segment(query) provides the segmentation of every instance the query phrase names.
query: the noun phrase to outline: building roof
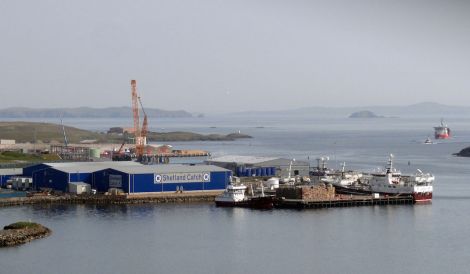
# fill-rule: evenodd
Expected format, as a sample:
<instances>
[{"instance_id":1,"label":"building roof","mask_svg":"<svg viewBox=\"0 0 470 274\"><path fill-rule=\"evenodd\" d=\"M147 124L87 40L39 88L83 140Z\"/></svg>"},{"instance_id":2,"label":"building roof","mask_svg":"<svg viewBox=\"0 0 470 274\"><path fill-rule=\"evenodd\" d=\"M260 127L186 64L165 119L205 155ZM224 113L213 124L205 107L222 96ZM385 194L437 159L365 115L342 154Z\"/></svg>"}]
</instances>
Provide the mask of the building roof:
<instances>
[{"instance_id":1,"label":"building roof","mask_svg":"<svg viewBox=\"0 0 470 274\"><path fill-rule=\"evenodd\" d=\"M204 172L229 171L229 170L213 165L194 165L172 164L150 165L143 165L137 162L127 161L108 161L104 162L72 162L50 163L43 163L52 169L68 173L90 173L106 169L112 169L131 174L165 173L192 172Z\"/></svg>"},{"instance_id":2,"label":"building roof","mask_svg":"<svg viewBox=\"0 0 470 274\"><path fill-rule=\"evenodd\" d=\"M0 169L0 175L21 175L23 173L22 168L10 168L6 169Z\"/></svg>"},{"instance_id":3,"label":"building roof","mask_svg":"<svg viewBox=\"0 0 470 274\"><path fill-rule=\"evenodd\" d=\"M57 170L68 173L90 173L104 169L121 167L126 166L134 166L132 167L144 166L138 162L128 161L106 161L104 162L71 162L49 163L43 163L49 166L54 169Z\"/></svg>"},{"instance_id":4,"label":"building roof","mask_svg":"<svg viewBox=\"0 0 470 274\"><path fill-rule=\"evenodd\" d=\"M266 166L289 166L291 161L292 161L292 166L309 166L309 162L305 161L294 160L283 158L279 158L272 160L261 163Z\"/></svg>"},{"instance_id":5,"label":"building roof","mask_svg":"<svg viewBox=\"0 0 470 274\"><path fill-rule=\"evenodd\" d=\"M219 171L223 172L230 171L228 170L217 166L211 165L194 165L172 164L161 164L159 165L152 165L130 166L121 166L112 168L112 169L126 173L131 174L137 174L160 173L173 173L194 172L215 172Z\"/></svg>"},{"instance_id":6,"label":"building roof","mask_svg":"<svg viewBox=\"0 0 470 274\"><path fill-rule=\"evenodd\" d=\"M213 158L206 161L208 163L230 163L245 164L262 165L260 164L278 166L289 165L292 160L292 166L301 166L310 164L306 161L301 161L284 158L274 157L250 156L227 155L224 156Z\"/></svg>"},{"instance_id":7,"label":"building roof","mask_svg":"<svg viewBox=\"0 0 470 274\"><path fill-rule=\"evenodd\" d=\"M228 163L249 164L257 164L278 159L280 158L276 157L251 156L229 155L225 155L225 156L218 157L207 160L207 162L213 162Z\"/></svg>"}]
</instances>

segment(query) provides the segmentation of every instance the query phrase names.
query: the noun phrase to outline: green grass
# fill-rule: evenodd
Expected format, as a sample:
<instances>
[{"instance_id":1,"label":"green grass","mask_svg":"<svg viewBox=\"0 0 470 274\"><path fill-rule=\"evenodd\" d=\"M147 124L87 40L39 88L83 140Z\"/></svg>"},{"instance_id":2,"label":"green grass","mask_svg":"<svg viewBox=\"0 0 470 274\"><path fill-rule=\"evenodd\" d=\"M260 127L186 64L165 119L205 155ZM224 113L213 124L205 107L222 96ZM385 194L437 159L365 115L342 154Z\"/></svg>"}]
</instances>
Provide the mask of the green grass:
<instances>
[{"instance_id":1,"label":"green grass","mask_svg":"<svg viewBox=\"0 0 470 274\"><path fill-rule=\"evenodd\" d=\"M60 144L64 142L62 126L58 124L45 123L23 122L20 121L16 122L0 122L0 139L11 139L16 140L17 143L31 142L56 143ZM95 132L80 129L72 127L64 126L69 143L78 143L83 140L96 140L100 141L106 139L106 135Z\"/></svg>"},{"instance_id":2,"label":"green grass","mask_svg":"<svg viewBox=\"0 0 470 274\"><path fill-rule=\"evenodd\" d=\"M20 221L20 222L13 223L4 227L5 230L17 229L32 228L39 227L40 225L36 223L24 221Z\"/></svg>"},{"instance_id":3,"label":"green grass","mask_svg":"<svg viewBox=\"0 0 470 274\"><path fill-rule=\"evenodd\" d=\"M12 151L6 151L0 153L0 163L20 162L34 162L51 161L55 161L60 159L57 155L53 154L34 155L30 154L25 154L20 152Z\"/></svg>"}]
</instances>

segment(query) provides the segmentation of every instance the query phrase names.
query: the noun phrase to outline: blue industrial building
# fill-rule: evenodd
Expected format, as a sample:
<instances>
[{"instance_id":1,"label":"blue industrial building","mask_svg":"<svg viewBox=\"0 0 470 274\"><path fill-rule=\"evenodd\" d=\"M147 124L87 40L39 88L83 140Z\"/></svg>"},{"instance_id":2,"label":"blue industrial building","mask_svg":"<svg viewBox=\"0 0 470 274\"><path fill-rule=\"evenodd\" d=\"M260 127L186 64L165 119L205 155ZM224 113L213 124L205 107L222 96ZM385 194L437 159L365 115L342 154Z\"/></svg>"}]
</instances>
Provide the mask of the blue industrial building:
<instances>
[{"instance_id":1,"label":"blue industrial building","mask_svg":"<svg viewBox=\"0 0 470 274\"><path fill-rule=\"evenodd\" d=\"M106 191L110 188L118 188L129 194L136 194L166 192L175 192L176 190L193 191L216 190L223 190L230 183L231 171L220 167L209 165L192 165L169 164L165 165L147 165L138 167L122 166L98 171L93 173L93 179L92 188L96 189L100 192Z\"/></svg>"},{"instance_id":2,"label":"blue industrial building","mask_svg":"<svg viewBox=\"0 0 470 274\"><path fill-rule=\"evenodd\" d=\"M34 165L23 169L23 176L33 177L33 188L38 189L51 189L63 191L68 191L69 183L78 182L83 182L88 184L99 192L106 192L111 188L121 189L125 193L130 194L164 192L173 192L177 190L192 191L217 190L223 190L230 183L231 171L220 167L208 165L186 165L178 164L156 165L144 165L134 162L71 162L67 163L47 163Z\"/></svg>"},{"instance_id":3,"label":"blue industrial building","mask_svg":"<svg viewBox=\"0 0 470 274\"><path fill-rule=\"evenodd\" d=\"M118 166L142 166L138 163L134 162L68 162L64 163L43 163L23 168L23 176L32 177L33 181L33 188L38 189L44 188L64 191L64 192L68 190L68 183L73 182L83 182L92 185L94 182L92 174L97 171L111 167Z\"/></svg>"},{"instance_id":4,"label":"blue industrial building","mask_svg":"<svg viewBox=\"0 0 470 274\"><path fill-rule=\"evenodd\" d=\"M309 176L310 166L309 162L283 158L273 157L247 156L233 155L226 155L210 159L205 161L206 164L214 165L231 170L236 176L243 177L259 176L263 177L270 176L274 176L284 178L289 176L289 172L293 176Z\"/></svg>"}]
</instances>

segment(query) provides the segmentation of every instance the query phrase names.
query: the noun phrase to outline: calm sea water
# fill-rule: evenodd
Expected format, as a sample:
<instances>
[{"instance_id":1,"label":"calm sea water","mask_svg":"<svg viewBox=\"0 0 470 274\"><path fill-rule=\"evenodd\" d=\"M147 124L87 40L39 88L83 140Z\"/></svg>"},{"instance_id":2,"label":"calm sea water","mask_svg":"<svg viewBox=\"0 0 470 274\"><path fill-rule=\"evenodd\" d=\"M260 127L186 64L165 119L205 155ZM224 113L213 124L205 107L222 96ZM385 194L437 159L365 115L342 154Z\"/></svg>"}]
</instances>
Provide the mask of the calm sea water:
<instances>
[{"instance_id":1,"label":"calm sea water","mask_svg":"<svg viewBox=\"0 0 470 274\"><path fill-rule=\"evenodd\" d=\"M0 209L0 226L19 220L34 220L49 227L54 231L50 237L17 247L0 249L0 273L295 273L468 273L470 238L468 234L470 223L470 158L460 158L450 155L470 145L470 123L463 117L447 121L455 134L454 139L430 145L421 144L425 138L432 135L432 127L440 121L434 118L353 120L344 118L325 119L305 117L217 118L207 117L202 119L169 119L155 122L152 130L185 130L206 133L212 132L225 133L240 131L251 135L255 138L230 142L206 142L172 143L176 148L197 148L209 150L215 156L229 154L276 156L314 161L317 156L330 156L330 166L337 166L344 161L349 168L368 170L384 165L390 152L394 154L397 167L404 172L414 172L417 168L435 174L436 178L433 203L428 205L348 208L309 210L279 210L265 211L217 208L212 204L97 206L74 205L9 207ZM120 120L82 120L68 121L72 125L97 130L124 123Z\"/></svg>"}]
</instances>

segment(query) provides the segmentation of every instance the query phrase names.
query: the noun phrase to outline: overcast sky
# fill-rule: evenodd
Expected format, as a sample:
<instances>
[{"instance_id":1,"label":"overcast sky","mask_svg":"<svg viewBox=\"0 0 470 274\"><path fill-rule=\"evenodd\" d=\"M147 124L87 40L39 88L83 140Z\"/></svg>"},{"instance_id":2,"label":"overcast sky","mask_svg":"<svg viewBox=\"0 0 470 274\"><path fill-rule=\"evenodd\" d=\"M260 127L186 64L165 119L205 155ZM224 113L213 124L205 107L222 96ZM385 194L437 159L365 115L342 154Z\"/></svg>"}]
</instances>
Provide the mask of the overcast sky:
<instances>
[{"instance_id":1,"label":"overcast sky","mask_svg":"<svg viewBox=\"0 0 470 274\"><path fill-rule=\"evenodd\" d=\"M37 107L130 106L130 80L136 78L139 92L145 106L171 110L182 109L190 111L215 112L286 109L310 106L404 105L427 101L461 105L470 104L470 1L349 1L339 1L211 0L185 1L169 0L125 1L67 0L45 1L0 0L0 108L16 106Z\"/></svg>"}]
</instances>

